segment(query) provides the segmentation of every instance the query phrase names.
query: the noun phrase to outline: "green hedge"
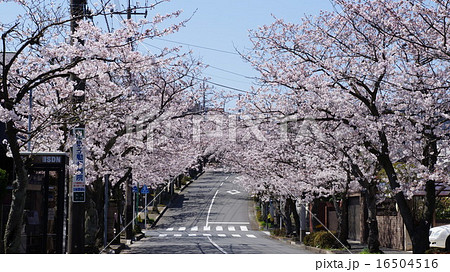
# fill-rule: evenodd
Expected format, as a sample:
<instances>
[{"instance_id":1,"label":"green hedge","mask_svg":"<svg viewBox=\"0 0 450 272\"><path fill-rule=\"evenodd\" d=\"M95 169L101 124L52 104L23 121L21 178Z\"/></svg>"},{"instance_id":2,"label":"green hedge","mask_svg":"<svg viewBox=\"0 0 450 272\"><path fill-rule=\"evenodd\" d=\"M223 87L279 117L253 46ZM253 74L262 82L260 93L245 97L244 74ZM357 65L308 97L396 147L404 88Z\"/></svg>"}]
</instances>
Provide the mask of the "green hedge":
<instances>
[{"instance_id":1,"label":"green hedge","mask_svg":"<svg viewBox=\"0 0 450 272\"><path fill-rule=\"evenodd\" d=\"M307 246L322 248L327 249L335 249L340 248L342 247L335 237L332 235L336 235L335 233L331 233L326 231L320 231L318 232L314 232L305 236L303 240L303 243Z\"/></svg>"}]
</instances>

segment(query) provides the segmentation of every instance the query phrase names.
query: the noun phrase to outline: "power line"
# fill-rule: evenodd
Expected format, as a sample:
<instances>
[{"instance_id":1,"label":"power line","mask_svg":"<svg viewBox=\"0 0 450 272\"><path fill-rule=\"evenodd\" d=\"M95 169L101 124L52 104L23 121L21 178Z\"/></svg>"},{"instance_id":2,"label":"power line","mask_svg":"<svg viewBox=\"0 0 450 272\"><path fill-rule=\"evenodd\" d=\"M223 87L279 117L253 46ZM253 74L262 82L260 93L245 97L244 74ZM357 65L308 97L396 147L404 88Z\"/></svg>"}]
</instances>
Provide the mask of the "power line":
<instances>
[{"instance_id":1,"label":"power line","mask_svg":"<svg viewBox=\"0 0 450 272\"><path fill-rule=\"evenodd\" d=\"M214 69L229 73L235 75L240 76L247 79L254 79L256 78L252 77L241 74L227 70L223 69L224 68L219 68L208 64L208 66Z\"/></svg>"},{"instance_id":2,"label":"power line","mask_svg":"<svg viewBox=\"0 0 450 272\"><path fill-rule=\"evenodd\" d=\"M213 85L236 91L249 94L254 94L253 92L247 91L237 88L214 82L210 80L197 78L198 77L188 76L194 79L204 81ZM141 44L145 46L143 47L149 46L157 49L162 51L162 49L156 46L149 44L146 42L140 41ZM226 72L232 73L234 73L223 69L217 68L216 69L222 70ZM244 76L244 77L249 78L251 77ZM215 68L211 66L209 66L212 68ZM172 54L174 54L173 52ZM243 76L242 74L241 76ZM148 51L148 48L147 49Z\"/></svg>"},{"instance_id":3,"label":"power line","mask_svg":"<svg viewBox=\"0 0 450 272\"><path fill-rule=\"evenodd\" d=\"M204 81L213 85L228 89L243 93L250 94L256 94L254 93L253 92L244 90L229 86L215 82L206 79ZM191 77L198 80L204 80L195 77Z\"/></svg>"},{"instance_id":4,"label":"power line","mask_svg":"<svg viewBox=\"0 0 450 272\"><path fill-rule=\"evenodd\" d=\"M201 74L203 74L213 77L222 79L233 82L237 83L250 84L252 83L240 80L233 79L229 78L216 75L204 72ZM211 68L213 67L208 67Z\"/></svg>"},{"instance_id":5,"label":"power line","mask_svg":"<svg viewBox=\"0 0 450 272\"><path fill-rule=\"evenodd\" d=\"M246 79L257 79L254 77L252 77L238 73L221 68L209 64L205 64L210 68L218 70L231 74L242 77ZM142 44L155 48L161 51L163 50L163 49L157 46L150 44L147 42L141 41Z\"/></svg>"},{"instance_id":6,"label":"power line","mask_svg":"<svg viewBox=\"0 0 450 272\"><path fill-rule=\"evenodd\" d=\"M211 84L217 86L228 89L243 93L251 94L255 94L255 93L237 88L214 82L206 79L201 79L193 76L187 75L188 76L194 79L206 82ZM149 46L153 47L161 51L163 51L163 49L153 45L149 44L146 42L139 40L137 41L142 44L149 52L150 50L146 47ZM171 54L175 55L175 53L171 52ZM119 21L120 25L121 24L123 23ZM114 17L116 20L118 19L114 16ZM225 71L227 70L221 69ZM230 72L233 73L235 72Z\"/></svg>"},{"instance_id":7,"label":"power line","mask_svg":"<svg viewBox=\"0 0 450 272\"><path fill-rule=\"evenodd\" d=\"M222 53L231 54L240 56L241 55L235 52L218 49L208 47L197 45L195 45L187 43L175 41L170 40L157 37L153 38L162 41L174 43L188 46L195 47L208 50L214 51Z\"/></svg>"}]
</instances>

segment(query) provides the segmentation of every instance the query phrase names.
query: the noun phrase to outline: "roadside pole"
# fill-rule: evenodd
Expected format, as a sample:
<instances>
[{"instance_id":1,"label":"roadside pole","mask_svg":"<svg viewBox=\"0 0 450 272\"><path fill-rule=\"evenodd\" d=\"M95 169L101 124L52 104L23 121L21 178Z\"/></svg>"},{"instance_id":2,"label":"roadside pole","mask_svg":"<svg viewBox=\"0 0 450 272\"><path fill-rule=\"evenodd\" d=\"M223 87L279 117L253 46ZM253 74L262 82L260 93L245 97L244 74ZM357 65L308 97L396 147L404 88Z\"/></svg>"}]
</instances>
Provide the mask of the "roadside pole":
<instances>
[{"instance_id":1,"label":"roadside pole","mask_svg":"<svg viewBox=\"0 0 450 272\"><path fill-rule=\"evenodd\" d=\"M147 228L147 194L145 194L145 204L144 219L144 226L146 230Z\"/></svg>"},{"instance_id":2,"label":"roadside pole","mask_svg":"<svg viewBox=\"0 0 450 272\"><path fill-rule=\"evenodd\" d=\"M148 210L147 205L147 196L149 192L148 187L145 185L144 184L142 190L141 188L141 193L144 194L145 201L144 208L144 227L146 230L147 226L147 214Z\"/></svg>"},{"instance_id":3,"label":"roadside pole","mask_svg":"<svg viewBox=\"0 0 450 272\"><path fill-rule=\"evenodd\" d=\"M132 206L133 212L133 216L131 220L132 220L132 229L135 230L135 226L136 224L135 220L137 216L136 212L137 202L137 195L139 191L138 187L137 185L133 186L132 191L132 192L134 196L133 199L133 208Z\"/></svg>"},{"instance_id":4,"label":"roadside pole","mask_svg":"<svg viewBox=\"0 0 450 272\"><path fill-rule=\"evenodd\" d=\"M108 174L104 176L105 189L104 190L104 234L103 241L104 247L106 247L108 243L108 220L109 200L109 174Z\"/></svg>"},{"instance_id":5,"label":"roadside pole","mask_svg":"<svg viewBox=\"0 0 450 272\"><path fill-rule=\"evenodd\" d=\"M135 214L134 220L136 220L136 223L134 224L136 224L140 223L138 222L139 210L139 183L137 183L136 201Z\"/></svg>"},{"instance_id":6,"label":"roadside pole","mask_svg":"<svg viewBox=\"0 0 450 272\"><path fill-rule=\"evenodd\" d=\"M75 128L72 135L77 139L75 145L72 150L72 154L73 162L78 164L78 174L72 177L69 188L69 204L68 235L68 243L67 250L69 254L80 254L84 253L85 221L85 175L83 143L84 133L84 127L80 126L79 128ZM84 17L87 4L87 0L71 0L70 5L71 17L80 20ZM84 89L84 83L75 81L75 87L77 90ZM71 20L71 32L73 33L77 26L76 20ZM80 101L74 102L75 103L83 101Z\"/></svg>"}]
</instances>

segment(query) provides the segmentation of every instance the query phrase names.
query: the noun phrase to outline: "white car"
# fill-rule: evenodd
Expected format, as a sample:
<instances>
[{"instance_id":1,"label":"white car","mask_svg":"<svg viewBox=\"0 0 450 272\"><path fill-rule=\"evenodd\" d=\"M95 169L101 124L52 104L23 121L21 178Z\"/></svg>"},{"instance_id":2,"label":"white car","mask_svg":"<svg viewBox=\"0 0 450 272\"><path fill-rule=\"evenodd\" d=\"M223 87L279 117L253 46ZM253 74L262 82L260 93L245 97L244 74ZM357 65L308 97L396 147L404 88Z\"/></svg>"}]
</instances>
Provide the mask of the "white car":
<instances>
[{"instance_id":1,"label":"white car","mask_svg":"<svg viewBox=\"0 0 450 272\"><path fill-rule=\"evenodd\" d=\"M429 242L430 240L430 247L434 247L445 248L447 251L450 250L450 225L444 225L442 226L434 227L430 229Z\"/></svg>"}]
</instances>

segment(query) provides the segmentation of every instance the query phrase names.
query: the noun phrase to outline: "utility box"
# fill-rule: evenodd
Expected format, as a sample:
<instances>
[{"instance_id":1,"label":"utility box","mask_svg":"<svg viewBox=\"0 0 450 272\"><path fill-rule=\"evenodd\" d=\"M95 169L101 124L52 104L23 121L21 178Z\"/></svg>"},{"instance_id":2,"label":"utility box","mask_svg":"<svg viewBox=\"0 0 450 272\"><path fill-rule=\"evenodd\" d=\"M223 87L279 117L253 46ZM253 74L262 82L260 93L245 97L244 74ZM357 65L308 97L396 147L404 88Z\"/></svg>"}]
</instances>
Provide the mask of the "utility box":
<instances>
[{"instance_id":1,"label":"utility box","mask_svg":"<svg viewBox=\"0 0 450 272\"><path fill-rule=\"evenodd\" d=\"M68 171L68 167L69 159L68 154L62 152L46 153L35 153L23 152L21 154L25 162L30 177L26 193L26 201L24 215L22 237L22 247L23 253L38 253L42 254L51 253L66 253L67 221Z\"/></svg>"}]
</instances>

